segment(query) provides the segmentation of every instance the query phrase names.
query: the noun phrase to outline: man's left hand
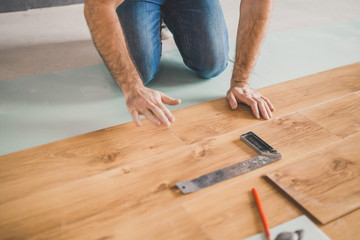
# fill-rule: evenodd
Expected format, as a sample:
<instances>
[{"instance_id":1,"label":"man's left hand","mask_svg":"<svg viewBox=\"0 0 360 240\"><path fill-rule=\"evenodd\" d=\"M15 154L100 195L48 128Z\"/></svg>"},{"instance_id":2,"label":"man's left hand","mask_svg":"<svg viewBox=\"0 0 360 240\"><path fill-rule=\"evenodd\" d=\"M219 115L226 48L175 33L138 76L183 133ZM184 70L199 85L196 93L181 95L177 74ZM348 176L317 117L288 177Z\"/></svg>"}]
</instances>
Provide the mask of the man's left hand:
<instances>
[{"instance_id":1,"label":"man's left hand","mask_svg":"<svg viewBox=\"0 0 360 240\"><path fill-rule=\"evenodd\" d=\"M233 110L237 109L238 103L243 103L251 107L253 113L255 117L259 119L261 114L262 117L267 120L272 117L272 113L275 109L270 100L263 96L258 92L254 90L247 84L243 84L241 85L233 86L228 90L227 95L227 99L230 105Z\"/></svg>"}]
</instances>

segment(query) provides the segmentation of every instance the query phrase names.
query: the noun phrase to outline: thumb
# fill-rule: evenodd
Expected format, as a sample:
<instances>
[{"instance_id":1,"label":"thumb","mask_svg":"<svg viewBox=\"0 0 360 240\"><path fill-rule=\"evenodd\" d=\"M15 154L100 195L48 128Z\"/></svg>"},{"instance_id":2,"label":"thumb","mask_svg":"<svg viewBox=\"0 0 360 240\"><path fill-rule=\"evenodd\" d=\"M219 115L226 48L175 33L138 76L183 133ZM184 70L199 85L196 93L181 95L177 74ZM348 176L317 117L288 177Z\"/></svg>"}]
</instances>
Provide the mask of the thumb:
<instances>
[{"instance_id":1,"label":"thumb","mask_svg":"<svg viewBox=\"0 0 360 240\"><path fill-rule=\"evenodd\" d=\"M177 105L182 101L179 99L175 99L167 96L163 94L161 97L162 102L168 105Z\"/></svg>"}]
</instances>

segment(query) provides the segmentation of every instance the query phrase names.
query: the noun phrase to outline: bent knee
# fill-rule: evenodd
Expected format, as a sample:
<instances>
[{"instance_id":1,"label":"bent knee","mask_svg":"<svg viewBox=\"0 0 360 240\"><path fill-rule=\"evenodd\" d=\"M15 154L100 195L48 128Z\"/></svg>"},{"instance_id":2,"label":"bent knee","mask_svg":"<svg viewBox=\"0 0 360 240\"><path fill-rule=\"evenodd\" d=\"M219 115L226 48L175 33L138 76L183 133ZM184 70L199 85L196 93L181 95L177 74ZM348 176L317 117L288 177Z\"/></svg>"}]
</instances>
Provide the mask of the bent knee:
<instances>
[{"instance_id":1,"label":"bent knee","mask_svg":"<svg viewBox=\"0 0 360 240\"><path fill-rule=\"evenodd\" d=\"M213 78L217 76L225 70L228 64L228 60L227 56L224 55L223 57L219 57L208 59L207 60L205 64L202 65L204 66L199 66L196 72L197 72L198 76L199 76L202 78L208 79Z\"/></svg>"}]
</instances>

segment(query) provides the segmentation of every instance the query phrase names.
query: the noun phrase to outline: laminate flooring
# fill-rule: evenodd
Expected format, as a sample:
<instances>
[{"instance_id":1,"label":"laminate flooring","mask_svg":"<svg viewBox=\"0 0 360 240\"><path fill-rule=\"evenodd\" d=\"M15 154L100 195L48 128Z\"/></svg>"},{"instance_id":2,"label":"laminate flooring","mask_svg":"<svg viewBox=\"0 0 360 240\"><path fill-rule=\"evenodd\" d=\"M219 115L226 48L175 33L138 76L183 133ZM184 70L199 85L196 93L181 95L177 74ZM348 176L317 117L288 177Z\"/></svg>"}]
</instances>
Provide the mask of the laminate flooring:
<instances>
[{"instance_id":1,"label":"laminate flooring","mask_svg":"<svg viewBox=\"0 0 360 240\"><path fill-rule=\"evenodd\" d=\"M343 140L314 152L299 159L296 163L292 163L282 168L273 171L267 174L269 178L292 197L322 223L325 224L360 207L360 164L359 160L360 138L360 134L358 133Z\"/></svg>"},{"instance_id":2,"label":"laminate flooring","mask_svg":"<svg viewBox=\"0 0 360 240\"><path fill-rule=\"evenodd\" d=\"M336 166L331 165L332 157L356 157L360 152L358 144L359 132L359 109L357 104L360 90L360 62L335 69L260 89L262 93L271 99L277 109L272 120L254 120L248 107L242 105L235 111L229 110L225 98L181 109L174 112L177 121L169 128L155 128L144 120L143 128L136 128L132 122L17 152L0 156L0 239L241 239L263 231L251 193L251 187L257 187L271 227L275 226L303 214L316 214L305 206L306 211L262 176L296 166L309 156L320 166L323 162L336 168L333 175L352 183L358 179L359 172L346 170L343 161ZM284 157L279 161L188 195L182 195L174 184L179 181L185 181L255 156L255 152L239 140L240 135L252 130L281 153ZM332 239L360 239L358 223L360 211L356 208L339 207L339 210L326 210L326 201L321 200L325 203L320 205L318 211L329 212L331 222L323 225L313 217L315 223ZM357 199L351 191L342 188L337 190L351 199ZM325 188L331 188L335 182L325 180L317 183ZM304 169L302 177L311 177ZM358 159L353 159L354 164L358 166ZM330 157L318 159L318 155ZM337 201L347 203L339 197ZM338 147L344 150L337 152Z\"/></svg>"}]
</instances>

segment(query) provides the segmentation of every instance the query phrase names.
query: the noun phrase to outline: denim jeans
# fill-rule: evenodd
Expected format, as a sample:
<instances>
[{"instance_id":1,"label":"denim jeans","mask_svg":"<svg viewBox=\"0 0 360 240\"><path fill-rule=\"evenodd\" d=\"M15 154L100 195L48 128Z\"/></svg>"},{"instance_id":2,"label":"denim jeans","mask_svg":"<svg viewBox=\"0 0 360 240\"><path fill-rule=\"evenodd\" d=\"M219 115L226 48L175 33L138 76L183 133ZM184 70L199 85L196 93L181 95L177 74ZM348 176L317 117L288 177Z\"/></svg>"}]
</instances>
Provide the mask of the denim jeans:
<instances>
[{"instance_id":1,"label":"denim jeans","mask_svg":"<svg viewBox=\"0 0 360 240\"><path fill-rule=\"evenodd\" d=\"M152 80L158 69L162 49L161 36L161 19L163 19L171 32L185 64L203 78L212 78L224 71L227 65L229 48L228 43L228 34L222 10L220 5L219 0L150 0L146 1L134 0L125 0L117 9L117 13L125 35L130 53L141 76L144 83L145 84Z\"/></svg>"}]
</instances>

